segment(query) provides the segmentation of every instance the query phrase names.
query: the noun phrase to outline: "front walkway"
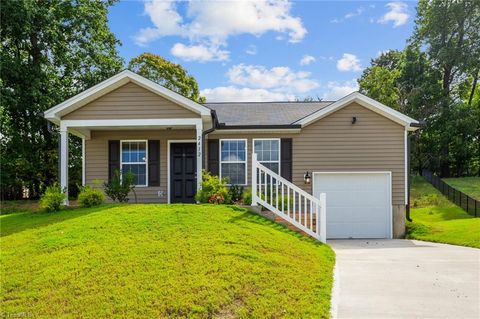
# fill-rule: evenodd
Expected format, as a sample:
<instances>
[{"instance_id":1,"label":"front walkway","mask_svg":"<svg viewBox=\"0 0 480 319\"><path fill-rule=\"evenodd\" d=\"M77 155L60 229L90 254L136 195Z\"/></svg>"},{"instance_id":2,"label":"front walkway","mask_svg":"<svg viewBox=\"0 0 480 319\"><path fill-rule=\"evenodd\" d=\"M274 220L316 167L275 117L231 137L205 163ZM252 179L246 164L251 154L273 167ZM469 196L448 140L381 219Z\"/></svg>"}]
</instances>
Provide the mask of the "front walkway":
<instances>
[{"instance_id":1,"label":"front walkway","mask_svg":"<svg viewBox=\"0 0 480 319\"><path fill-rule=\"evenodd\" d=\"M337 261L334 288L332 294L332 318L476 318L480 318L480 250L478 249L410 240L329 240L328 244L335 250Z\"/></svg>"}]
</instances>

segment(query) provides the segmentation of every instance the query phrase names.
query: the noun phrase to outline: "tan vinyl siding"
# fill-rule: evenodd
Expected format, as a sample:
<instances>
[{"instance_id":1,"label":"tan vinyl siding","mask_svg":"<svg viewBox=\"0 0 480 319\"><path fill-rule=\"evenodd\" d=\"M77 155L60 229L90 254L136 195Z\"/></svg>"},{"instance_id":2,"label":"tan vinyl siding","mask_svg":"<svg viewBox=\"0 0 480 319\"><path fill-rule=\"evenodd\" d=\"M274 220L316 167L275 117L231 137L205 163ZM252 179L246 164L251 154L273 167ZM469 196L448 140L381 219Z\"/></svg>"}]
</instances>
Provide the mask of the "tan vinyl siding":
<instances>
[{"instance_id":1,"label":"tan vinyl siding","mask_svg":"<svg viewBox=\"0 0 480 319\"><path fill-rule=\"evenodd\" d=\"M74 111L64 116L62 119L67 120L104 119L141 119L164 118L199 118L199 115L134 83L128 83Z\"/></svg>"},{"instance_id":2,"label":"tan vinyl siding","mask_svg":"<svg viewBox=\"0 0 480 319\"><path fill-rule=\"evenodd\" d=\"M167 146L168 140L195 140L196 132L193 130L177 130L173 131L161 130L141 130L135 131L93 131L91 139L85 141L86 153L86 184L94 186L94 180L107 181L108 179L108 140L160 140L160 186L156 187L136 187L135 189L137 196L139 202L162 203L166 203L168 194L167 189ZM164 197L158 197L158 191L164 191ZM134 198L132 195L129 202L134 202Z\"/></svg>"},{"instance_id":3,"label":"tan vinyl siding","mask_svg":"<svg viewBox=\"0 0 480 319\"><path fill-rule=\"evenodd\" d=\"M404 162L404 127L384 117L357 104L352 104L302 129L301 133L291 134L273 134L269 133L239 134L226 134L218 131L209 135L210 138L248 138L248 179L250 184L251 172L251 162L252 142L254 138L293 138L293 182L298 186L311 193L311 185L305 185L303 179L304 172L327 171L392 171L392 181L393 205L404 205L405 201L404 196L405 179ZM356 124L351 124L353 116L357 118Z\"/></svg>"}]
</instances>

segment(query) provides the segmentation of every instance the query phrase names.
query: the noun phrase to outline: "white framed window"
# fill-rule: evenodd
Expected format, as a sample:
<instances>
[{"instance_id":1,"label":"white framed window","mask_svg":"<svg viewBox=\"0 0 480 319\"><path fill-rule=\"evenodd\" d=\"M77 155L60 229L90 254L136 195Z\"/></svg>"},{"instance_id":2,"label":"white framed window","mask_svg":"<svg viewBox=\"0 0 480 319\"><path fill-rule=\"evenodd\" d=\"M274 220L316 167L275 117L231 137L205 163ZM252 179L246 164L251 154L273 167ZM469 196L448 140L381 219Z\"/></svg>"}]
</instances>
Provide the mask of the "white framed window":
<instances>
[{"instance_id":1,"label":"white framed window","mask_svg":"<svg viewBox=\"0 0 480 319\"><path fill-rule=\"evenodd\" d=\"M148 167L147 163L148 153L148 144L146 140L121 140L121 155L120 159L121 171L122 175L130 170L135 176L134 183L137 186L148 186L147 175L148 177Z\"/></svg>"},{"instance_id":2,"label":"white framed window","mask_svg":"<svg viewBox=\"0 0 480 319\"><path fill-rule=\"evenodd\" d=\"M247 139L221 139L219 144L220 164L220 178L228 178L228 185L246 185L247 181Z\"/></svg>"},{"instance_id":3,"label":"white framed window","mask_svg":"<svg viewBox=\"0 0 480 319\"><path fill-rule=\"evenodd\" d=\"M257 159L260 163L268 168L274 172L280 174L280 138L261 138L259 139L253 139L253 152L257 155Z\"/></svg>"}]
</instances>

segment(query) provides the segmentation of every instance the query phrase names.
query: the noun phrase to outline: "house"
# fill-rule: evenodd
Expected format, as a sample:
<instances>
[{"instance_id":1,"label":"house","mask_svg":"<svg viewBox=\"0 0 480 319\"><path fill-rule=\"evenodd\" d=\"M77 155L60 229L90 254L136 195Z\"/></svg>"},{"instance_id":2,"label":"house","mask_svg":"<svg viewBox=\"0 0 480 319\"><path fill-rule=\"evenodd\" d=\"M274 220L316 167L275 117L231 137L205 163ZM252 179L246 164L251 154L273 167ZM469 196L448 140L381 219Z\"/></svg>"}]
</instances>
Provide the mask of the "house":
<instances>
[{"instance_id":1,"label":"house","mask_svg":"<svg viewBox=\"0 0 480 319\"><path fill-rule=\"evenodd\" d=\"M68 135L72 134L82 138L83 158L83 184L92 185L95 180L109 180L115 170L130 170L135 173L137 198L141 202L170 203L193 203L196 190L200 187L202 167L229 180L231 184L248 186L252 184L254 154L259 164L283 178L282 191L286 188L297 192L297 205L305 203L303 210L304 219L312 218L313 212L306 199L320 198L320 193L326 193L326 231L329 238L396 238L404 236L406 207L408 200L408 162L407 135L419 127L417 121L359 93L353 93L335 102L208 103L201 105L130 71L124 71L46 111L44 117L60 127L60 181L63 188L68 186ZM261 185L254 184L256 190L274 186L256 177Z\"/></svg>"}]
</instances>

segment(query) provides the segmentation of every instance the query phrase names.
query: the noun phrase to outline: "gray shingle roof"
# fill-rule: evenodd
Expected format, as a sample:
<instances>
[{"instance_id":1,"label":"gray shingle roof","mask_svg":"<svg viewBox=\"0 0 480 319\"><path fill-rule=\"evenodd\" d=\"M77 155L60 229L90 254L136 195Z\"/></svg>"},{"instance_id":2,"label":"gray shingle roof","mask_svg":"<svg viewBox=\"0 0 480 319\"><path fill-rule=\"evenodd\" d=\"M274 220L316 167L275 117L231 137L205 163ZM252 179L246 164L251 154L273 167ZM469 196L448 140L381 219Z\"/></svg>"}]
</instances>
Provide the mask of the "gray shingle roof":
<instances>
[{"instance_id":1,"label":"gray shingle roof","mask_svg":"<svg viewBox=\"0 0 480 319\"><path fill-rule=\"evenodd\" d=\"M289 125L308 115L313 113L334 102L330 101L321 101L319 102L236 102L214 103L205 103L204 105L216 112L219 123L224 123L229 126L258 125Z\"/></svg>"}]
</instances>

